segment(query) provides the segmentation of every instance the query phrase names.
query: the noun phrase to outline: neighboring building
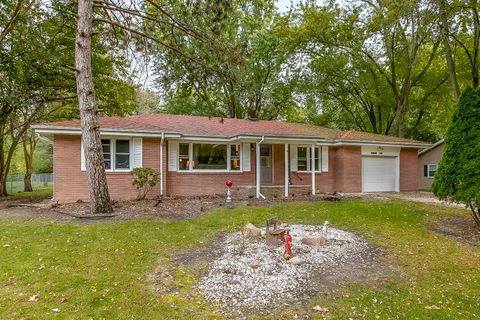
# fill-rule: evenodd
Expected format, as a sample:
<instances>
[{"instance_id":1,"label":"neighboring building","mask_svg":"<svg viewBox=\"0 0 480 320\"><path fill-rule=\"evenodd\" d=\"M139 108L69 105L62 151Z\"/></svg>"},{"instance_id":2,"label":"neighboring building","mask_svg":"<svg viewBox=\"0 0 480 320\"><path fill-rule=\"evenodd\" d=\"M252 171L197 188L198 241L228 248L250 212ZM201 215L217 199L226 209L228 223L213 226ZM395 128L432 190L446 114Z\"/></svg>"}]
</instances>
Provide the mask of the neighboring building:
<instances>
[{"instance_id":1,"label":"neighboring building","mask_svg":"<svg viewBox=\"0 0 480 320\"><path fill-rule=\"evenodd\" d=\"M433 181L434 175L438 167L438 165L442 157L445 145L443 139L437 142L430 147L426 149L419 152L418 157L418 164L419 190L430 190Z\"/></svg>"},{"instance_id":2,"label":"neighboring building","mask_svg":"<svg viewBox=\"0 0 480 320\"><path fill-rule=\"evenodd\" d=\"M342 131L306 124L253 120L170 115L144 115L121 118L117 117L105 117L100 119L101 135L110 194L113 199L130 199L136 196L130 172L134 167L150 167L160 171L161 183L152 193L156 195L203 195L224 193L226 179L234 182L233 196L285 196L303 193L342 192L410 191L418 189L417 169L418 149L430 147L427 143L394 137L351 131ZM34 126L36 132L54 141L54 200L71 201L88 198L84 155L82 151L80 121L67 121Z\"/></svg>"}]
</instances>

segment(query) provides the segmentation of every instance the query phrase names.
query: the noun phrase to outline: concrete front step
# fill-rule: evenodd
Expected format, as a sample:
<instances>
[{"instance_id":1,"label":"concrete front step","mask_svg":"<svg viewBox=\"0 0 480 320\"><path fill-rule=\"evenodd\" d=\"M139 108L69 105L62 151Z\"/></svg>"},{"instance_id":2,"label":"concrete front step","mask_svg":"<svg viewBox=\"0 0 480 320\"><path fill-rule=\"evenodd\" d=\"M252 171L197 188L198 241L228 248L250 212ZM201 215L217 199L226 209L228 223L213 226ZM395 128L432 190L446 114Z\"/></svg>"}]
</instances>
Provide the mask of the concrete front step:
<instances>
[{"instance_id":1,"label":"concrete front step","mask_svg":"<svg viewBox=\"0 0 480 320\"><path fill-rule=\"evenodd\" d=\"M260 191L266 198L284 198L284 185L267 185L265 186L261 186ZM253 186L239 186L235 188L232 188L232 197L235 199L241 199L255 197L256 188L253 184ZM289 197L295 197L295 195L309 195L311 192L311 186L307 185L289 185Z\"/></svg>"}]
</instances>

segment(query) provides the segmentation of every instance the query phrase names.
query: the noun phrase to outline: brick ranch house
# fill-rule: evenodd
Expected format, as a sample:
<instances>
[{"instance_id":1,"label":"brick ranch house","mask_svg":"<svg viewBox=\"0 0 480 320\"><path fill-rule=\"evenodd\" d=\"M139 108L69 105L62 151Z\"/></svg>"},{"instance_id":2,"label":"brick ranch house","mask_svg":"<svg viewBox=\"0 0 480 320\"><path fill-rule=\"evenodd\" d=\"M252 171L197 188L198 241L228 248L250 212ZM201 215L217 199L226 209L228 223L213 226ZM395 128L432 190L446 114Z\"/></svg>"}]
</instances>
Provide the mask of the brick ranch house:
<instances>
[{"instance_id":1,"label":"brick ranch house","mask_svg":"<svg viewBox=\"0 0 480 320\"><path fill-rule=\"evenodd\" d=\"M122 118L118 117L104 117L100 119L102 142L110 194L113 199L134 199L137 193L132 185L131 169L138 167L149 167L160 171L161 182L150 195L178 195L183 196L221 194L225 192L225 180L231 180L234 185L232 192L234 196L290 196L303 193L353 192L412 191L418 189L417 166L417 154L419 149L428 148L429 144L413 140L353 131L342 131L306 124L271 121L171 115L142 115ZM52 140L54 144L53 158L54 178L54 200L63 201L88 200L88 192L80 125L80 121L66 121L33 126L36 132Z\"/></svg>"}]
</instances>

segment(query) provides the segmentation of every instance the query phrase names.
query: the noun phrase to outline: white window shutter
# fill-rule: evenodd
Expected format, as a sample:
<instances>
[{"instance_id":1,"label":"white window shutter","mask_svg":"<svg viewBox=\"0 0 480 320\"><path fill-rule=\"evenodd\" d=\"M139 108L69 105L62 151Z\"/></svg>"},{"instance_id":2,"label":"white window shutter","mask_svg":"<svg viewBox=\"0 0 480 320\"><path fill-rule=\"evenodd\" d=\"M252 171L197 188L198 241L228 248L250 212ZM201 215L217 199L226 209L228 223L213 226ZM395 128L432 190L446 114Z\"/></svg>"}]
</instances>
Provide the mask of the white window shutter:
<instances>
[{"instance_id":1,"label":"white window shutter","mask_svg":"<svg viewBox=\"0 0 480 320\"><path fill-rule=\"evenodd\" d=\"M143 159L142 153L143 149L142 151L143 146L142 145L143 139L141 138L134 138L132 139L133 143L133 155L132 168L141 168L142 166L142 157Z\"/></svg>"},{"instance_id":2,"label":"white window shutter","mask_svg":"<svg viewBox=\"0 0 480 320\"><path fill-rule=\"evenodd\" d=\"M322 168L321 167L322 172L328 172L328 146L323 146L322 145L321 150Z\"/></svg>"},{"instance_id":3,"label":"white window shutter","mask_svg":"<svg viewBox=\"0 0 480 320\"><path fill-rule=\"evenodd\" d=\"M81 139L80 148L81 146L80 151L81 168L81 171L86 171L85 154L83 146L83 143Z\"/></svg>"},{"instance_id":4,"label":"white window shutter","mask_svg":"<svg viewBox=\"0 0 480 320\"><path fill-rule=\"evenodd\" d=\"M290 148L290 170L291 172L295 172L298 171L297 164L297 151L298 147L295 145L291 145Z\"/></svg>"},{"instance_id":5,"label":"white window shutter","mask_svg":"<svg viewBox=\"0 0 480 320\"><path fill-rule=\"evenodd\" d=\"M250 172L251 170L251 144L249 143L243 143L242 146L242 163L243 171Z\"/></svg>"},{"instance_id":6,"label":"white window shutter","mask_svg":"<svg viewBox=\"0 0 480 320\"><path fill-rule=\"evenodd\" d=\"M177 169L178 161L179 143L176 141L168 141L168 171L176 171Z\"/></svg>"}]
</instances>

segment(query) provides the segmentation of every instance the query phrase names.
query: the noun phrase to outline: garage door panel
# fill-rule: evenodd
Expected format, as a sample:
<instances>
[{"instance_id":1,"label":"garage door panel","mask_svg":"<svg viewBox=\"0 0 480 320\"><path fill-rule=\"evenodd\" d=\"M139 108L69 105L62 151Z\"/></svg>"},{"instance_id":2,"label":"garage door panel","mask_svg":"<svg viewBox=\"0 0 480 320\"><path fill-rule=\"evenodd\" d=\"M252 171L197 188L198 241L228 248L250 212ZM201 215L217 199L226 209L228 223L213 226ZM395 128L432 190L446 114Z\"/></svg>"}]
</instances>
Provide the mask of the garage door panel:
<instances>
[{"instance_id":1,"label":"garage door panel","mask_svg":"<svg viewBox=\"0 0 480 320\"><path fill-rule=\"evenodd\" d=\"M372 157L364 156L362 159L362 192L377 192L396 191L397 164L396 157Z\"/></svg>"}]
</instances>

